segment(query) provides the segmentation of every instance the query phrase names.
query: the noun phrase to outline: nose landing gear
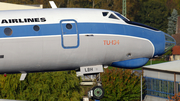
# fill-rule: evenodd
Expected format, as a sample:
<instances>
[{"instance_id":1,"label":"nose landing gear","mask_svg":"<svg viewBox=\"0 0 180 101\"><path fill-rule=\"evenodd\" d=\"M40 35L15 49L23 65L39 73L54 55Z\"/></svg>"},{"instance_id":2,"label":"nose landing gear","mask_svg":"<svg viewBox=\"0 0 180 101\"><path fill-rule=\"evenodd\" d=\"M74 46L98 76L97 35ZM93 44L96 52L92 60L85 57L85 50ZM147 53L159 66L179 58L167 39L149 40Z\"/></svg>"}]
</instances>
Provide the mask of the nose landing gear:
<instances>
[{"instance_id":1,"label":"nose landing gear","mask_svg":"<svg viewBox=\"0 0 180 101\"><path fill-rule=\"evenodd\" d=\"M90 75L96 75L96 78L97 86L93 87L88 93L88 97L94 100L99 100L103 98L104 94L104 88L103 90L102 85L100 79L100 73L103 72L103 67L106 67L101 65L100 65L97 65L93 66L80 67L80 69L79 70L81 71L76 70L78 71L76 71L77 76Z\"/></svg>"},{"instance_id":2,"label":"nose landing gear","mask_svg":"<svg viewBox=\"0 0 180 101\"><path fill-rule=\"evenodd\" d=\"M99 100L103 98L104 94L104 90L101 83L100 78L100 73L96 75L96 78L97 86L93 87L88 93L88 97L94 100Z\"/></svg>"},{"instance_id":3,"label":"nose landing gear","mask_svg":"<svg viewBox=\"0 0 180 101\"><path fill-rule=\"evenodd\" d=\"M96 86L94 87L88 92L88 96L89 98L99 100L103 98L104 94L104 89L100 86Z\"/></svg>"}]
</instances>

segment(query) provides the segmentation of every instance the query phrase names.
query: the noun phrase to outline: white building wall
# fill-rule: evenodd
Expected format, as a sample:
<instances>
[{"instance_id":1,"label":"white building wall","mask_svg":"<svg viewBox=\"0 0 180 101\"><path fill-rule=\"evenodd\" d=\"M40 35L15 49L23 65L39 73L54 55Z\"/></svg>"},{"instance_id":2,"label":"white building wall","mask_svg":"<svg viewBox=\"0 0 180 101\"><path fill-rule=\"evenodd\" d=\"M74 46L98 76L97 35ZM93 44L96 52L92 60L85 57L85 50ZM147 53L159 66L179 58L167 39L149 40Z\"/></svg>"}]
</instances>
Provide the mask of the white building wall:
<instances>
[{"instance_id":1,"label":"white building wall","mask_svg":"<svg viewBox=\"0 0 180 101\"><path fill-rule=\"evenodd\" d=\"M148 95L146 95L144 99L144 101L168 101L168 99L157 97L152 96Z\"/></svg>"},{"instance_id":2,"label":"white building wall","mask_svg":"<svg viewBox=\"0 0 180 101\"><path fill-rule=\"evenodd\" d=\"M144 75L146 77L158 78L158 72L149 70L144 70L143 76Z\"/></svg>"},{"instance_id":3,"label":"white building wall","mask_svg":"<svg viewBox=\"0 0 180 101\"><path fill-rule=\"evenodd\" d=\"M0 2L0 10L14 10L27 9L42 9L43 7L43 5L26 5L14 4L2 2Z\"/></svg>"},{"instance_id":4,"label":"white building wall","mask_svg":"<svg viewBox=\"0 0 180 101\"><path fill-rule=\"evenodd\" d=\"M176 81L179 82L180 82L180 74L176 74Z\"/></svg>"},{"instance_id":5,"label":"white building wall","mask_svg":"<svg viewBox=\"0 0 180 101\"><path fill-rule=\"evenodd\" d=\"M174 60L180 60L180 55L174 55Z\"/></svg>"},{"instance_id":6,"label":"white building wall","mask_svg":"<svg viewBox=\"0 0 180 101\"><path fill-rule=\"evenodd\" d=\"M167 80L174 81L174 74L173 73L169 73L158 71L148 70L144 70L144 75L145 77L149 77L154 78ZM180 74L178 80L180 81ZM177 77L178 77L178 76L177 75Z\"/></svg>"},{"instance_id":7,"label":"white building wall","mask_svg":"<svg viewBox=\"0 0 180 101\"><path fill-rule=\"evenodd\" d=\"M174 81L174 74L172 73L159 72L159 79L170 80L170 81Z\"/></svg>"}]
</instances>

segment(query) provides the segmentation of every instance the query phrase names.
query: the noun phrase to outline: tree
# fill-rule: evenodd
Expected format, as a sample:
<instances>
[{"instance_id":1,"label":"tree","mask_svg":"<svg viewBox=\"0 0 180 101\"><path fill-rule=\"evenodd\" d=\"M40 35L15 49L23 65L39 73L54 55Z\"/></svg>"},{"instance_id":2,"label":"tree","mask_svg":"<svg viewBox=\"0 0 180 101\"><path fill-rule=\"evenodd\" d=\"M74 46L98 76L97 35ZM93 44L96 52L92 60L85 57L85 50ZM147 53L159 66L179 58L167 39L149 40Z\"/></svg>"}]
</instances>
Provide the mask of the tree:
<instances>
[{"instance_id":1,"label":"tree","mask_svg":"<svg viewBox=\"0 0 180 101\"><path fill-rule=\"evenodd\" d=\"M102 1L103 0L92 0L92 4L93 2L92 7L93 8L95 8L96 5Z\"/></svg>"},{"instance_id":2,"label":"tree","mask_svg":"<svg viewBox=\"0 0 180 101\"><path fill-rule=\"evenodd\" d=\"M103 87L105 90L105 94L103 99L101 100L104 101L121 101L121 100L125 101L129 101L136 100L140 99L141 90L140 81L140 76L138 76L133 73L132 73L130 69L123 69L117 68L113 68L111 69L106 69L105 68L104 73L101 74L101 79Z\"/></svg>"},{"instance_id":3,"label":"tree","mask_svg":"<svg viewBox=\"0 0 180 101\"><path fill-rule=\"evenodd\" d=\"M75 71L62 71L60 72L55 72L35 73L29 73L24 81L19 81L20 75L21 74L8 74L4 81L4 76L3 78L1 74L0 83L0 98L3 99L13 99L34 101L79 101L82 97L83 92L80 86L80 79L76 77L76 75Z\"/></svg>"},{"instance_id":4,"label":"tree","mask_svg":"<svg viewBox=\"0 0 180 101\"><path fill-rule=\"evenodd\" d=\"M169 16L168 18L169 22L168 20L168 26L167 33L170 35L175 34L176 30L176 25L177 21L178 13L176 9L173 9L173 11L170 18Z\"/></svg>"},{"instance_id":5,"label":"tree","mask_svg":"<svg viewBox=\"0 0 180 101\"><path fill-rule=\"evenodd\" d=\"M163 2L156 0L150 0L143 2L139 5L141 5L140 8L139 12L138 13L136 17L135 15L135 21L151 26L161 30L165 32L168 30L166 30L167 28L167 17L169 16L169 12L166 6Z\"/></svg>"}]
</instances>

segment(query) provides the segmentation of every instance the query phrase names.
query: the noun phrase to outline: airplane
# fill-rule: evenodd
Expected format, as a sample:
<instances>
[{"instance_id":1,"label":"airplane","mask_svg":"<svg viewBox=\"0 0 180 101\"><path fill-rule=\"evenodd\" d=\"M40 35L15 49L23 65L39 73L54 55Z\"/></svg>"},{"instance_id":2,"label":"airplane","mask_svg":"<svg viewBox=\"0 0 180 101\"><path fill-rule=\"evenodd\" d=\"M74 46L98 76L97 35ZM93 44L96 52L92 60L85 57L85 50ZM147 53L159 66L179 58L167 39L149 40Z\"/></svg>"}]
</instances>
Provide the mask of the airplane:
<instances>
[{"instance_id":1,"label":"airplane","mask_svg":"<svg viewBox=\"0 0 180 101\"><path fill-rule=\"evenodd\" d=\"M79 8L57 8L53 6L52 8L43 9L23 10L18 10L0 11L0 22L1 20L0 29L0 74L19 73L25 73L23 74L34 72L60 71L69 70L76 70L82 67L95 66L111 66L119 68L137 68L141 67L147 63L150 58L156 57L162 55L174 46L177 42L171 36L159 30L146 25L145 25L131 21L119 13L114 11L101 9ZM93 72L93 69L88 69L88 71Z\"/></svg>"}]
</instances>

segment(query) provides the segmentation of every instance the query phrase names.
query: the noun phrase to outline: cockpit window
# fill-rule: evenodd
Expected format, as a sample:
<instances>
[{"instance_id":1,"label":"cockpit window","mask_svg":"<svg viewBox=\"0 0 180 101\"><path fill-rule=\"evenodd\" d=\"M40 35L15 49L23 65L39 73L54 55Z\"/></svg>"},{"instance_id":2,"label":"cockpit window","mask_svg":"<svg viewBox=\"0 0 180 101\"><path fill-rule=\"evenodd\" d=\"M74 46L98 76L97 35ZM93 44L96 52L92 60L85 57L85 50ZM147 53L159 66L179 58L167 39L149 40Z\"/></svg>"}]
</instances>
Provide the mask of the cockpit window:
<instances>
[{"instance_id":1,"label":"cockpit window","mask_svg":"<svg viewBox=\"0 0 180 101\"><path fill-rule=\"evenodd\" d=\"M166 52L175 46L175 43L171 43L167 42L165 44L165 52Z\"/></svg>"},{"instance_id":2,"label":"cockpit window","mask_svg":"<svg viewBox=\"0 0 180 101\"><path fill-rule=\"evenodd\" d=\"M171 42L175 42L175 40L171 37L167 35L165 35L165 40Z\"/></svg>"},{"instance_id":3,"label":"cockpit window","mask_svg":"<svg viewBox=\"0 0 180 101\"><path fill-rule=\"evenodd\" d=\"M108 17L114 19L119 19L117 17L112 14Z\"/></svg>"},{"instance_id":4,"label":"cockpit window","mask_svg":"<svg viewBox=\"0 0 180 101\"><path fill-rule=\"evenodd\" d=\"M104 17L107 16L108 12L102 12L102 13Z\"/></svg>"},{"instance_id":5,"label":"cockpit window","mask_svg":"<svg viewBox=\"0 0 180 101\"><path fill-rule=\"evenodd\" d=\"M165 47L165 52L166 52L176 45L176 41L169 35L166 35L165 33L165 42L166 40Z\"/></svg>"},{"instance_id":6,"label":"cockpit window","mask_svg":"<svg viewBox=\"0 0 180 101\"><path fill-rule=\"evenodd\" d=\"M120 14L115 12L116 15L126 22L126 21L130 21L130 20Z\"/></svg>"}]
</instances>

